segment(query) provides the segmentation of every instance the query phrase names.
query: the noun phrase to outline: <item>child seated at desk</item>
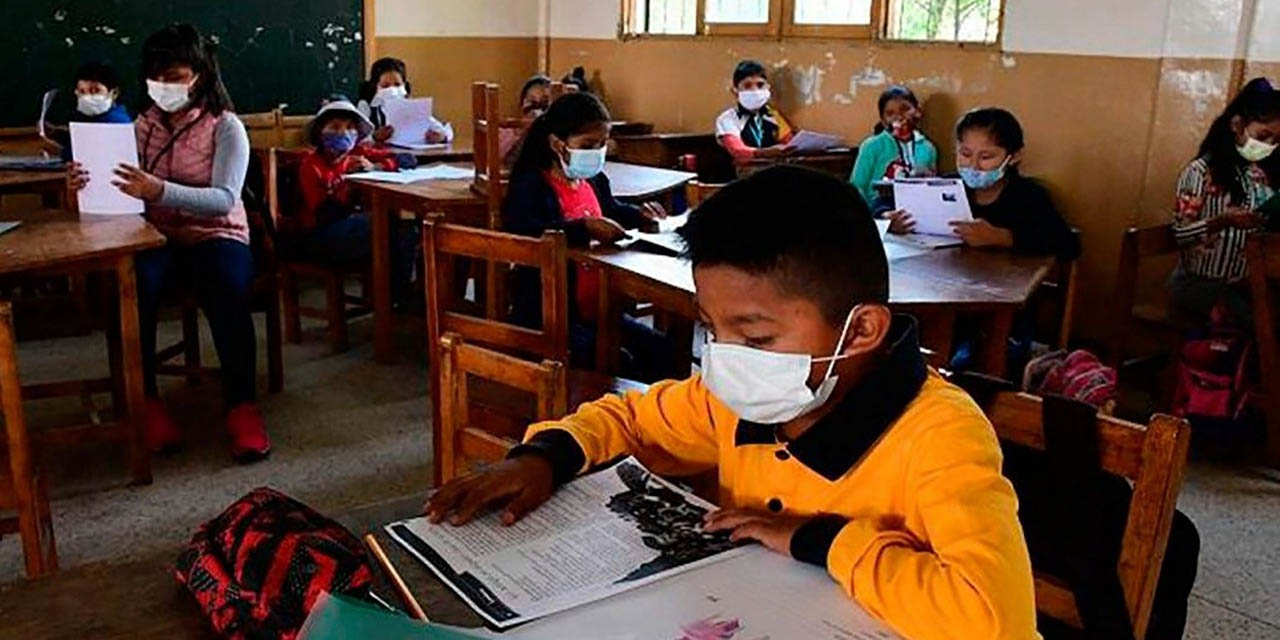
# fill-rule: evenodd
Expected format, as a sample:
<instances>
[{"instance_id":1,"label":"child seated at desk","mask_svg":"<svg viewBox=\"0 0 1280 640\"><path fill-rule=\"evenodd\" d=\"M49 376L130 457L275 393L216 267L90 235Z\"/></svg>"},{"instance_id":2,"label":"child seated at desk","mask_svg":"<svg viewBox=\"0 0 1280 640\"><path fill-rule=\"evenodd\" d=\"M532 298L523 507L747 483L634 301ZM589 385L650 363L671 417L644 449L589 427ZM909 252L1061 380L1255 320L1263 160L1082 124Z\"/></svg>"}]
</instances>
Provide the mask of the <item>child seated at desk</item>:
<instances>
[{"instance_id":1,"label":"child seated at desk","mask_svg":"<svg viewBox=\"0 0 1280 640\"><path fill-rule=\"evenodd\" d=\"M966 246L1010 249L1018 253L1036 255L1053 255L1068 261L1079 256L1081 247L1071 228L1057 211L1047 190L1035 180L1023 177L1018 168L1025 144L1023 130L1016 118L1007 110L996 108L979 108L966 113L956 125L958 174L965 184L974 221L951 223ZM898 210L888 214L892 233L910 233L915 227L909 212Z\"/></svg>"},{"instance_id":2,"label":"child seated at desk","mask_svg":"<svg viewBox=\"0 0 1280 640\"><path fill-rule=\"evenodd\" d=\"M879 121L875 128L875 133L860 144L850 180L875 214L890 207L893 198L880 197L875 186L876 181L935 175L937 171L937 148L918 128L922 114L918 100L912 91L904 86L892 86L881 94L878 101Z\"/></svg>"},{"instance_id":3,"label":"child seated at desk","mask_svg":"<svg viewBox=\"0 0 1280 640\"><path fill-rule=\"evenodd\" d=\"M781 157L787 153L786 143L794 136L791 126L778 110L770 104L772 96L766 70L762 64L753 60L746 60L739 63L733 73L733 91L738 103L724 112L715 121L717 142L729 152L736 164L745 164L753 159Z\"/></svg>"},{"instance_id":4,"label":"child seated at desk","mask_svg":"<svg viewBox=\"0 0 1280 640\"><path fill-rule=\"evenodd\" d=\"M627 238L627 229L656 226L656 221L667 216L662 206L652 202L639 206L623 203L615 198L604 170L611 118L602 101L591 93L575 92L562 96L531 124L513 168L503 207L503 224L507 232L536 237L548 230L563 230L569 245L584 247L592 241L608 244ZM595 342L594 324L599 294L599 275L590 265L577 265L570 275L571 352L576 366L593 367ZM628 368L642 378L651 378L665 366L660 356L671 351L655 332L636 322L626 322L624 336L633 364ZM541 301L536 272L516 271L517 284L511 288L516 321L529 326L539 326Z\"/></svg>"},{"instance_id":5,"label":"child seated at desk","mask_svg":"<svg viewBox=\"0 0 1280 640\"><path fill-rule=\"evenodd\" d=\"M71 122L106 123L131 123L132 119L124 106L118 103L119 95L119 79L114 67L100 62L87 62L78 69L75 76L75 93L77 104L76 113L71 117ZM52 132L58 152L65 161L69 161L73 158L69 131L61 127Z\"/></svg>"},{"instance_id":6,"label":"child seated at desk","mask_svg":"<svg viewBox=\"0 0 1280 640\"><path fill-rule=\"evenodd\" d=\"M510 525L546 500L557 487L597 464L632 453L658 473L687 476L718 468L720 510L707 518L706 527L821 567L863 608L909 638L1037 638L1032 575L1012 487L1001 474L1001 449L991 424L970 397L925 366L914 319L889 312L888 264L875 224L858 194L840 180L799 167L772 167L728 186L694 210L682 232L693 267L698 310L713 339L703 349L702 374L654 385L646 392L607 396L562 419L534 425L506 461L444 485L426 504L429 519L463 525L488 505L502 504L502 522ZM789 212L790 224L774 224L779 211Z\"/></svg>"},{"instance_id":7,"label":"child seated at desk","mask_svg":"<svg viewBox=\"0 0 1280 640\"><path fill-rule=\"evenodd\" d=\"M385 144L394 134L394 128L388 125L383 108L385 101L408 98L410 93L410 85L407 79L407 68L404 62L396 58L386 57L375 61L371 67L369 80L361 84L358 108L376 127L373 133L373 140L379 144ZM429 121L424 142L430 144L449 143L453 141L454 133L451 126L439 120L433 115Z\"/></svg>"},{"instance_id":8,"label":"child seated at desk","mask_svg":"<svg viewBox=\"0 0 1280 640\"><path fill-rule=\"evenodd\" d=\"M362 212L346 176L374 170L393 171L402 168L411 168L417 163L411 154L396 154L359 141L366 139L374 129L373 124L345 98L332 100L323 106L306 128L306 136L311 148L299 164L298 187L302 201L295 217L281 221L282 252L287 256L351 270L366 268L371 260L371 225L368 215ZM406 297L411 270L410 262L416 236L411 227L396 233L391 253L393 299L400 301Z\"/></svg>"}]
</instances>

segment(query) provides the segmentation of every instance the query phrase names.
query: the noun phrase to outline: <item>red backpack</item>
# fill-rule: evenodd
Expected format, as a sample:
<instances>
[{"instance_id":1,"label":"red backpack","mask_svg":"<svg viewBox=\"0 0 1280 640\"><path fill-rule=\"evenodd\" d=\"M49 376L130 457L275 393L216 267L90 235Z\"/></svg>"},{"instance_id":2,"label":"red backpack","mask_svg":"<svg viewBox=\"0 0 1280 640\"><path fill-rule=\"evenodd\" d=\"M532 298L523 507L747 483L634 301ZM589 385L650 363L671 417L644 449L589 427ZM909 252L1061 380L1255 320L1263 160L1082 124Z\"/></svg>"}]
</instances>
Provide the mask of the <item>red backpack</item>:
<instances>
[{"instance_id":1,"label":"red backpack","mask_svg":"<svg viewBox=\"0 0 1280 640\"><path fill-rule=\"evenodd\" d=\"M1174 393L1172 409L1174 415L1185 418L1230 421L1238 420L1257 395L1258 381L1255 341L1250 333L1233 325L1224 309L1219 307L1212 310L1210 326L1185 339L1178 352L1177 385Z\"/></svg>"},{"instance_id":2,"label":"red backpack","mask_svg":"<svg viewBox=\"0 0 1280 640\"><path fill-rule=\"evenodd\" d=\"M220 635L236 640L293 640L319 596L326 592L366 598L373 577L364 549L359 540L342 526L289 497L270 488L259 488L232 504L222 514L201 526L177 561L175 577L192 592Z\"/></svg>"}]
</instances>

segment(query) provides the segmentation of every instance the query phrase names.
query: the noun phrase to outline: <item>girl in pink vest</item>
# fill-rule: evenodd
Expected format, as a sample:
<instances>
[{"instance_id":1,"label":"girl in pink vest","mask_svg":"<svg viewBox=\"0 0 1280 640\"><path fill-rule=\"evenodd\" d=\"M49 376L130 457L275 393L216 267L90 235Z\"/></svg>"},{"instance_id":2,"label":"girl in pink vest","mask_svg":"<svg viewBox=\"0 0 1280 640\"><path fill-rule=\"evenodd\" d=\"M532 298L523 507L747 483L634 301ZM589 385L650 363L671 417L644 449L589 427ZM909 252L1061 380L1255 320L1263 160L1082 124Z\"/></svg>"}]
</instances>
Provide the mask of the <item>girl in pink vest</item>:
<instances>
[{"instance_id":1,"label":"girl in pink vest","mask_svg":"<svg viewBox=\"0 0 1280 640\"><path fill-rule=\"evenodd\" d=\"M190 25L173 25L154 34L143 45L143 69L148 87L144 108L135 125L141 166L119 166L114 183L120 190L146 202L146 218L170 240L165 247L138 255L136 265L144 370L147 399L145 415L148 445L156 452L177 448L182 435L158 397L155 356L157 311L164 291L194 291L210 325L220 362L232 456L243 462L261 459L271 451L264 422L255 402L256 342L250 304L253 265L246 214L241 195L249 160L249 140L222 82L212 46ZM76 169L72 188L82 187L88 179Z\"/></svg>"}]
</instances>

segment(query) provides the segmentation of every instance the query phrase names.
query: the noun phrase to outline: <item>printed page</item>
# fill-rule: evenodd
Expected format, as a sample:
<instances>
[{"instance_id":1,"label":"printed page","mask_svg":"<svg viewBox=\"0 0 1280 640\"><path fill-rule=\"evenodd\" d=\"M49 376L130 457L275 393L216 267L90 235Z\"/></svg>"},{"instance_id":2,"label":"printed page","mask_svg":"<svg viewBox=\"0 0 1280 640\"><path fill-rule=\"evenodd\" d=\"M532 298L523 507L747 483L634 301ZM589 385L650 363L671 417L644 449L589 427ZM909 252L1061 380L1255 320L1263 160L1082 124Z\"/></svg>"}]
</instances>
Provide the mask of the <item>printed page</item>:
<instances>
[{"instance_id":1,"label":"printed page","mask_svg":"<svg viewBox=\"0 0 1280 640\"><path fill-rule=\"evenodd\" d=\"M115 179L114 170L121 164L139 165L135 133L133 124L108 124L71 122L70 132L74 158L89 174L89 184L77 194L80 213L112 215L142 214L145 210L144 202L125 194L112 184Z\"/></svg>"},{"instance_id":2,"label":"printed page","mask_svg":"<svg viewBox=\"0 0 1280 640\"><path fill-rule=\"evenodd\" d=\"M503 629L627 591L670 575L730 557L747 550L728 541L727 535L703 533L702 518L715 507L650 473L632 457L565 485L546 503L513 526L503 527L496 512L461 527L434 525L421 518L388 525L389 534L426 565L489 622Z\"/></svg>"},{"instance_id":3,"label":"printed page","mask_svg":"<svg viewBox=\"0 0 1280 640\"><path fill-rule=\"evenodd\" d=\"M894 182L894 195L896 208L910 213L916 224L915 232L920 235L957 236L949 223L953 221L973 221L965 189L962 182L958 179L938 178L930 179L903 179Z\"/></svg>"},{"instance_id":4,"label":"printed page","mask_svg":"<svg viewBox=\"0 0 1280 640\"><path fill-rule=\"evenodd\" d=\"M395 129L388 144L410 148L417 148L426 144L425 137L432 117L433 105L433 98L392 99L384 103L382 108L386 117L386 123Z\"/></svg>"},{"instance_id":5,"label":"printed page","mask_svg":"<svg viewBox=\"0 0 1280 640\"><path fill-rule=\"evenodd\" d=\"M837 136L806 131L799 131L792 139L787 146L800 153L811 152L821 152L833 148L842 146L842 141Z\"/></svg>"},{"instance_id":6,"label":"printed page","mask_svg":"<svg viewBox=\"0 0 1280 640\"><path fill-rule=\"evenodd\" d=\"M732 558L692 570L648 586L537 621L505 635L527 640L554 638L558 640L893 640L900 637L865 612L856 602L846 596L826 572L756 546Z\"/></svg>"}]
</instances>

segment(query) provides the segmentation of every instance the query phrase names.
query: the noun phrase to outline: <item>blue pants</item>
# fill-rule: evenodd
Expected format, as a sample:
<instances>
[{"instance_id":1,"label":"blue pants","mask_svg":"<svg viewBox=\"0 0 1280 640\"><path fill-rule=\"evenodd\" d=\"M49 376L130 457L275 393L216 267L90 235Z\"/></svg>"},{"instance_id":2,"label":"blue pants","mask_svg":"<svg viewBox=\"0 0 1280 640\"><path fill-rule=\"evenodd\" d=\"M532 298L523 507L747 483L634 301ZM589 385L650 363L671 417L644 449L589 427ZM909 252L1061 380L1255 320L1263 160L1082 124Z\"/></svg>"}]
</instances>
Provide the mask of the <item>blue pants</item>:
<instances>
[{"instance_id":1,"label":"blue pants","mask_svg":"<svg viewBox=\"0 0 1280 640\"><path fill-rule=\"evenodd\" d=\"M136 270L145 391L150 398L158 395L156 379L156 338L157 312L164 294L169 291L194 292L210 326L221 367L224 402L227 409L255 399L256 367L256 337L251 315L251 285L253 277L253 261L250 247L234 240L215 239L188 246L172 245L140 253L136 259Z\"/></svg>"},{"instance_id":2,"label":"blue pants","mask_svg":"<svg viewBox=\"0 0 1280 640\"><path fill-rule=\"evenodd\" d=\"M287 242L287 256L352 271L368 268L372 261L371 222L368 216L360 213L353 213L289 238ZM392 298L399 301L407 296L412 275L414 257L418 240L416 226L411 222L393 226L390 240Z\"/></svg>"}]
</instances>

